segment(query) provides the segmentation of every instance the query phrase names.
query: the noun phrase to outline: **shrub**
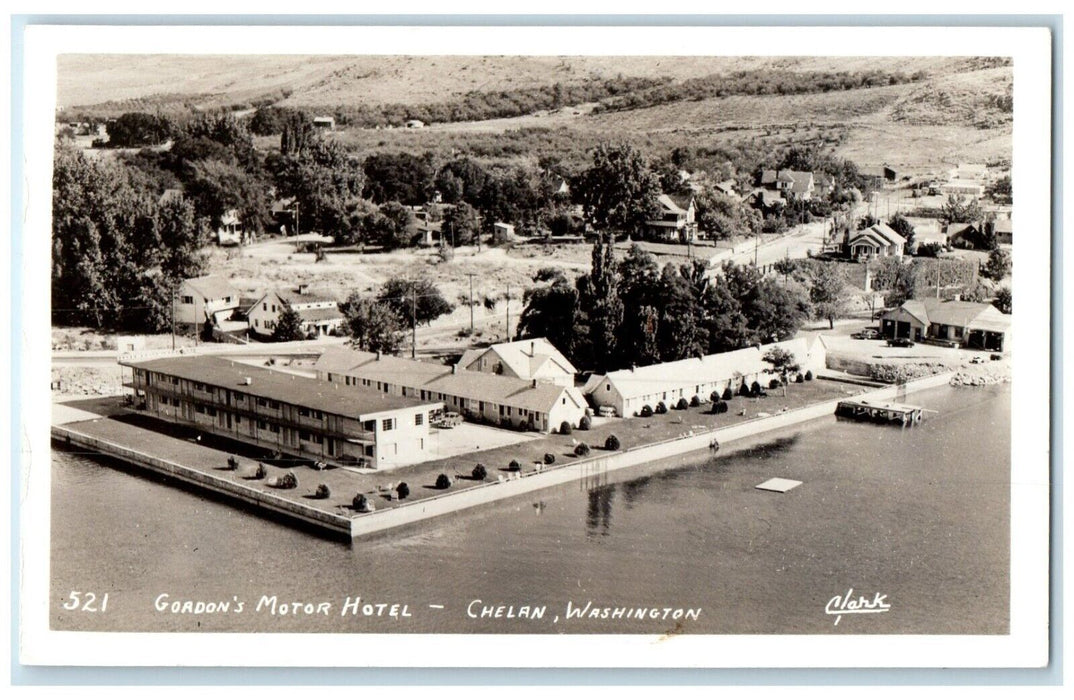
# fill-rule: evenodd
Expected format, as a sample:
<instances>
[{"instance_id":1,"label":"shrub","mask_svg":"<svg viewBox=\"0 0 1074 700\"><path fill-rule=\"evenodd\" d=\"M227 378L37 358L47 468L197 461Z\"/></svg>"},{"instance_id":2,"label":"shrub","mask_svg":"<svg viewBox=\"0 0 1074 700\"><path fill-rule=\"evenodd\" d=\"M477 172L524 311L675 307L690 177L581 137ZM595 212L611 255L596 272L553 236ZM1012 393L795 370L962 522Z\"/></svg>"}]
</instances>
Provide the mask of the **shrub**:
<instances>
[{"instance_id":1,"label":"shrub","mask_svg":"<svg viewBox=\"0 0 1074 700\"><path fill-rule=\"evenodd\" d=\"M664 402L662 401L656 405L655 412L657 414L666 414L668 409Z\"/></svg>"},{"instance_id":2,"label":"shrub","mask_svg":"<svg viewBox=\"0 0 1074 700\"><path fill-rule=\"evenodd\" d=\"M724 391L721 398L725 401L729 401L733 399L733 392L729 385Z\"/></svg>"},{"instance_id":3,"label":"shrub","mask_svg":"<svg viewBox=\"0 0 1074 700\"><path fill-rule=\"evenodd\" d=\"M567 421L563 421L560 425L559 430L560 434L567 435L572 434L572 429L571 424Z\"/></svg>"},{"instance_id":4,"label":"shrub","mask_svg":"<svg viewBox=\"0 0 1074 700\"><path fill-rule=\"evenodd\" d=\"M591 418L587 415L583 415L579 422L578 429L585 431L590 429L592 424Z\"/></svg>"},{"instance_id":5,"label":"shrub","mask_svg":"<svg viewBox=\"0 0 1074 700\"><path fill-rule=\"evenodd\" d=\"M298 481L293 473L289 472L276 479L276 487L282 489L293 489L298 487Z\"/></svg>"},{"instance_id":6,"label":"shrub","mask_svg":"<svg viewBox=\"0 0 1074 700\"><path fill-rule=\"evenodd\" d=\"M714 413L721 414L729 412L729 404L725 401L721 400L716 404L714 406Z\"/></svg>"},{"instance_id":7,"label":"shrub","mask_svg":"<svg viewBox=\"0 0 1074 700\"><path fill-rule=\"evenodd\" d=\"M605 449L611 451L618 450L622 447L620 441L616 435L612 434L607 436L604 446Z\"/></svg>"},{"instance_id":8,"label":"shrub","mask_svg":"<svg viewBox=\"0 0 1074 700\"><path fill-rule=\"evenodd\" d=\"M409 487L406 482L400 482L396 488L396 492L399 499L405 499L410 495L410 491Z\"/></svg>"},{"instance_id":9,"label":"shrub","mask_svg":"<svg viewBox=\"0 0 1074 700\"><path fill-rule=\"evenodd\" d=\"M644 405L640 412L640 417L650 417L653 415L653 411L652 407L648 405Z\"/></svg>"},{"instance_id":10,"label":"shrub","mask_svg":"<svg viewBox=\"0 0 1074 700\"><path fill-rule=\"evenodd\" d=\"M587 443L582 442L575 446L574 451L575 456L580 457L584 457L590 455L590 448Z\"/></svg>"},{"instance_id":11,"label":"shrub","mask_svg":"<svg viewBox=\"0 0 1074 700\"><path fill-rule=\"evenodd\" d=\"M812 381L814 377L812 371L808 369L804 375L804 380L807 381Z\"/></svg>"},{"instance_id":12,"label":"shrub","mask_svg":"<svg viewBox=\"0 0 1074 700\"><path fill-rule=\"evenodd\" d=\"M450 487L451 483L451 479L446 474L442 473L437 476L435 483L435 487L438 489L446 489Z\"/></svg>"},{"instance_id":13,"label":"shrub","mask_svg":"<svg viewBox=\"0 0 1074 700\"><path fill-rule=\"evenodd\" d=\"M506 416L502 416L499 422L501 428L509 428L513 427L511 419Z\"/></svg>"},{"instance_id":14,"label":"shrub","mask_svg":"<svg viewBox=\"0 0 1074 700\"><path fill-rule=\"evenodd\" d=\"M751 392L750 387L744 380L739 389L739 394L744 397L751 397Z\"/></svg>"},{"instance_id":15,"label":"shrub","mask_svg":"<svg viewBox=\"0 0 1074 700\"><path fill-rule=\"evenodd\" d=\"M678 401L676 402L675 406L676 410L684 410L688 408L689 404L688 400L684 397L680 397Z\"/></svg>"},{"instance_id":16,"label":"shrub","mask_svg":"<svg viewBox=\"0 0 1074 700\"><path fill-rule=\"evenodd\" d=\"M238 466L238 460L233 456L229 456L227 460L227 466L228 470L236 470Z\"/></svg>"},{"instance_id":17,"label":"shrub","mask_svg":"<svg viewBox=\"0 0 1074 700\"><path fill-rule=\"evenodd\" d=\"M721 399L722 394L718 391L713 391L710 395L710 402L714 404Z\"/></svg>"},{"instance_id":18,"label":"shrub","mask_svg":"<svg viewBox=\"0 0 1074 700\"><path fill-rule=\"evenodd\" d=\"M518 471L522 468L520 462L516 459L512 459L508 466L511 471Z\"/></svg>"},{"instance_id":19,"label":"shrub","mask_svg":"<svg viewBox=\"0 0 1074 700\"><path fill-rule=\"evenodd\" d=\"M546 465L552 465L555 461L555 455L551 453L545 453L543 460Z\"/></svg>"},{"instance_id":20,"label":"shrub","mask_svg":"<svg viewBox=\"0 0 1074 700\"><path fill-rule=\"evenodd\" d=\"M263 463L259 463L257 468L253 476L255 480L256 479L264 479L267 475L267 471Z\"/></svg>"},{"instance_id":21,"label":"shrub","mask_svg":"<svg viewBox=\"0 0 1074 700\"><path fill-rule=\"evenodd\" d=\"M795 381L797 383L802 383L804 382L804 378L802 373L798 373L796 376Z\"/></svg>"},{"instance_id":22,"label":"shrub","mask_svg":"<svg viewBox=\"0 0 1074 700\"><path fill-rule=\"evenodd\" d=\"M478 480L484 480L487 476L487 471L486 467L482 464L477 464L473 469L471 474L473 479Z\"/></svg>"},{"instance_id":23,"label":"shrub","mask_svg":"<svg viewBox=\"0 0 1074 700\"><path fill-rule=\"evenodd\" d=\"M315 492L314 497L320 499L326 499L330 497L331 493L329 487L325 483L319 484Z\"/></svg>"},{"instance_id":24,"label":"shrub","mask_svg":"<svg viewBox=\"0 0 1074 700\"><path fill-rule=\"evenodd\" d=\"M701 399L699 395L694 395L690 400L690 407L699 407L701 403Z\"/></svg>"},{"instance_id":25,"label":"shrub","mask_svg":"<svg viewBox=\"0 0 1074 700\"><path fill-rule=\"evenodd\" d=\"M776 378L772 378L769 383L769 389L778 389L781 385L781 381Z\"/></svg>"},{"instance_id":26,"label":"shrub","mask_svg":"<svg viewBox=\"0 0 1074 700\"><path fill-rule=\"evenodd\" d=\"M352 506L354 510L361 512L367 512L369 504L367 497L363 494L359 493L352 499Z\"/></svg>"},{"instance_id":27,"label":"shrub","mask_svg":"<svg viewBox=\"0 0 1074 700\"><path fill-rule=\"evenodd\" d=\"M755 380L750 387L751 394L756 395L760 394L762 388L759 382Z\"/></svg>"}]
</instances>

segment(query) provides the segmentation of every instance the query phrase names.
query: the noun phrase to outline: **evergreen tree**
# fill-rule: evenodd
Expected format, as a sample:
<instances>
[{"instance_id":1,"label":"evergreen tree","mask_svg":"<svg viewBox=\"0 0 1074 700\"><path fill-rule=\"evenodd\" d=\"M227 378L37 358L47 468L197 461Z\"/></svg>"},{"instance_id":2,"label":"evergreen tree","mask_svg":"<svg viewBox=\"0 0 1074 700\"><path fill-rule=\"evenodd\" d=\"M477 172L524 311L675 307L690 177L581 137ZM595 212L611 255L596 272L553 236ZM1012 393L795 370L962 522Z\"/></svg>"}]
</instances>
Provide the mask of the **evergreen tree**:
<instances>
[{"instance_id":1,"label":"evergreen tree","mask_svg":"<svg viewBox=\"0 0 1074 700\"><path fill-rule=\"evenodd\" d=\"M306 336L302 326L302 321L300 316L297 311L288 306L281 311L272 335L272 339L277 342L284 342L304 339Z\"/></svg>"},{"instance_id":2,"label":"evergreen tree","mask_svg":"<svg viewBox=\"0 0 1074 700\"><path fill-rule=\"evenodd\" d=\"M593 347L600 355L596 356L597 369L602 370L613 364L618 345L618 332L623 319L624 307L618 291L618 274L614 252L614 243L610 235L604 235L594 243L592 254L592 267L589 277L589 335Z\"/></svg>"}]
</instances>

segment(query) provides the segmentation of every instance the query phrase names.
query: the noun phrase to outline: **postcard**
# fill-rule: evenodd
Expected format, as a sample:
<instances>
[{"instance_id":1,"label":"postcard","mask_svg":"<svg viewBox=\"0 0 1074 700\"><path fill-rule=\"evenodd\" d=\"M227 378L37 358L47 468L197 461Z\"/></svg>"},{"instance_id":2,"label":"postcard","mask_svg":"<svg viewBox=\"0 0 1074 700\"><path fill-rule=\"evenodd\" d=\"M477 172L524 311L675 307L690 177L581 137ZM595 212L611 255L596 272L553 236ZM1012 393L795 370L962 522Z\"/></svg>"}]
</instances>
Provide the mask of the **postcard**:
<instances>
[{"instance_id":1,"label":"postcard","mask_svg":"<svg viewBox=\"0 0 1074 700\"><path fill-rule=\"evenodd\" d=\"M20 300L20 661L32 665L354 667L1040 667L1048 662L1051 37L1046 29L958 27L284 27L29 26L22 79L23 225L13 269Z\"/></svg>"}]
</instances>

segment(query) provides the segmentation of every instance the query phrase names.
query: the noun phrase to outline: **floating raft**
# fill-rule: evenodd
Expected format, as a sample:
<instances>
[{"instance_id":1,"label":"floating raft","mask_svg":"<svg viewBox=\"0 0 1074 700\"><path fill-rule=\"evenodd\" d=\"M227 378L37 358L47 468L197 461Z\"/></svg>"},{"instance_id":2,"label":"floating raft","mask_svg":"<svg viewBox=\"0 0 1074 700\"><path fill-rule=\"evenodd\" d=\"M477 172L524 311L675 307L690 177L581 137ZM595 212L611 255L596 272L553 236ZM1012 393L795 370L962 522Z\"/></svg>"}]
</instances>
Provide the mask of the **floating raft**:
<instances>
[{"instance_id":1,"label":"floating raft","mask_svg":"<svg viewBox=\"0 0 1074 700\"><path fill-rule=\"evenodd\" d=\"M872 403L865 401L846 400L838 402L835 412L836 416L861 420L867 420L880 423L896 423L904 425L920 422L926 409L918 406L890 403Z\"/></svg>"}]
</instances>

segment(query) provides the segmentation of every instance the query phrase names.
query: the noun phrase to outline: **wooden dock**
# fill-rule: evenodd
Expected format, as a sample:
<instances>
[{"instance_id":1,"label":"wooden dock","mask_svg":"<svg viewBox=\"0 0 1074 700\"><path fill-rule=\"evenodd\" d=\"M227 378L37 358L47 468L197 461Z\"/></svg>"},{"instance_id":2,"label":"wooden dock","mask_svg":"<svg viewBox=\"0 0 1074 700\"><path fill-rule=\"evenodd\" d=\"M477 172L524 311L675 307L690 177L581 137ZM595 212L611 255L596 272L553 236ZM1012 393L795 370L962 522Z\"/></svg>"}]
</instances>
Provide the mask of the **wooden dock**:
<instances>
[{"instance_id":1,"label":"wooden dock","mask_svg":"<svg viewBox=\"0 0 1074 700\"><path fill-rule=\"evenodd\" d=\"M883 403L858 400L844 400L837 404L835 412L836 416L861 420L867 420L880 423L894 423L904 425L919 423L927 409L918 406L885 402Z\"/></svg>"}]
</instances>

